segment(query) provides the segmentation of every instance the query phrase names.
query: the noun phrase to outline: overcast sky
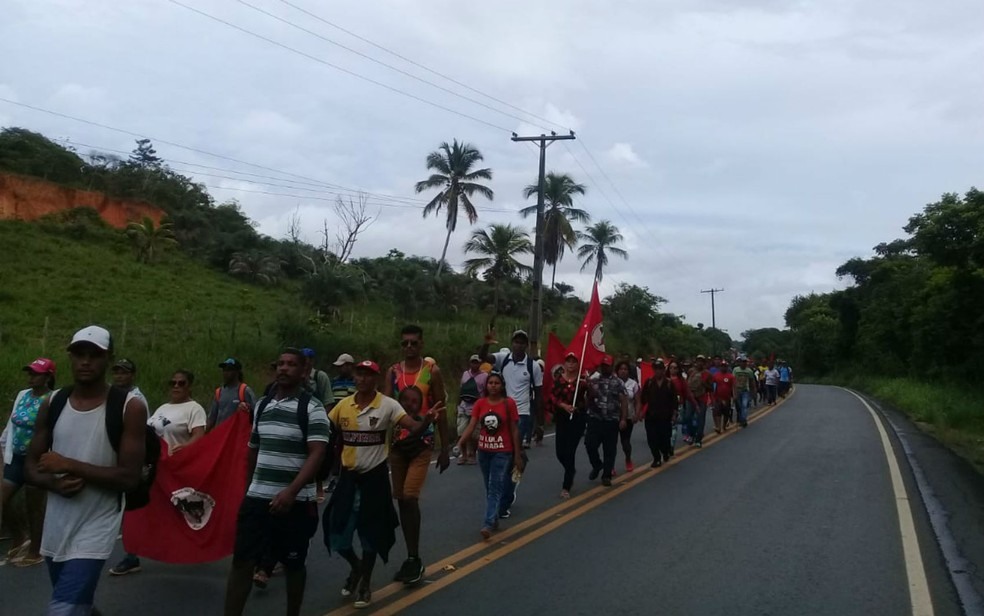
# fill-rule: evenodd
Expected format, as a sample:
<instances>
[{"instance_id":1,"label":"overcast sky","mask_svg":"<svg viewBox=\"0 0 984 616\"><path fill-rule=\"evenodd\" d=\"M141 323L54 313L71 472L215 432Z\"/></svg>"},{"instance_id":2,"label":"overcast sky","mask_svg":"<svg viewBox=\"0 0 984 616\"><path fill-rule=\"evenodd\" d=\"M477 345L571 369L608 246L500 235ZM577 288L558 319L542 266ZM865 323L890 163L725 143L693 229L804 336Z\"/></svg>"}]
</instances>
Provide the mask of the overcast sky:
<instances>
[{"instance_id":1,"label":"overcast sky","mask_svg":"<svg viewBox=\"0 0 984 616\"><path fill-rule=\"evenodd\" d=\"M736 337L748 327L783 326L783 314L793 295L837 288L836 266L900 235L908 216L946 192L984 185L984 3L979 0L623 0L501 0L478 3L444 0L291 3L468 86L578 133L578 142L557 143L548 150L548 170L570 173L589 188L580 206L620 227L631 259L611 262L601 291L606 295L621 281L647 286L690 322L710 323L710 305L702 288L719 287L718 325ZM413 184L427 176L423 159L443 141L457 138L478 146L494 173L494 203L480 202L480 223L521 222L522 188L536 179L537 153L532 145L510 142L510 131L533 135L557 127L436 76L276 0L247 0L252 5L319 35L486 104L492 110L409 78L233 0L180 0L201 10L296 50L278 47L165 0L4 0L0 25L0 97L276 169L264 170L157 142L158 154L168 159L223 168L208 173L282 184L278 187L200 175L218 201L236 198L264 234L283 236L291 213L297 208L313 243L334 195L300 190L309 179L404 198L380 209L379 220L357 245L356 256L382 255L391 248L437 258L443 242L443 220L422 219ZM132 149L132 136L0 102L0 125L21 126L79 144L78 149ZM561 265L557 275L587 298L591 279L571 255ZM467 119L330 67L318 59L464 114ZM469 228L463 221L452 241L448 260L458 267ZM297 196L266 195L232 189L286 193ZM284 178L275 181L229 171Z\"/></svg>"}]
</instances>

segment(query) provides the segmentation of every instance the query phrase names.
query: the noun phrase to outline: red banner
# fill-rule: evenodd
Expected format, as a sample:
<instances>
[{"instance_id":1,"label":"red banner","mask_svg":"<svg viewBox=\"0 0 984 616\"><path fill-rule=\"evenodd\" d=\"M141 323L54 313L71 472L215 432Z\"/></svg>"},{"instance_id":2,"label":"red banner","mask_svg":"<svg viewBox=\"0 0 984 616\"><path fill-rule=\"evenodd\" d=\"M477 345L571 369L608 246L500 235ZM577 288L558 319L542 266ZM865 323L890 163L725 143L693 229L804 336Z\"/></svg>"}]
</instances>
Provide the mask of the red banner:
<instances>
[{"instance_id":1,"label":"red banner","mask_svg":"<svg viewBox=\"0 0 984 616\"><path fill-rule=\"evenodd\" d=\"M598 293L597 282L595 282L592 292L591 302L582 324L566 352L574 352L579 358L583 358L581 362L581 371L586 371L590 374L600 363L605 354L604 332L601 306Z\"/></svg>"},{"instance_id":2,"label":"red banner","mask_svg":"<svg viewBox=\"0 0 984 616\"><path fill-rule=\"evenodd\" d=\"M127 552L158 561L180 564L212 562L226 557L233 553L238 509L245 494L248 441L251 428L250 415L239 411L204 437L169 457L165 445L147 507L124 513L123 540Z\"/></svg>"},{"instance_id":3,"label":"red banner","mask_svg":"<svg viewBox=\"0 0 984 616\"><path fill-rule=\"evenodd\" d=\"M562 367L567 352L562 342L555 334L551 332L548 337L548 341L547 352L545 357L543 394L545 399L552 402L553 383L554 381L553 376L558 367ZM552 404L546 408L552 413Z\"/></svg>"}]
</instances>

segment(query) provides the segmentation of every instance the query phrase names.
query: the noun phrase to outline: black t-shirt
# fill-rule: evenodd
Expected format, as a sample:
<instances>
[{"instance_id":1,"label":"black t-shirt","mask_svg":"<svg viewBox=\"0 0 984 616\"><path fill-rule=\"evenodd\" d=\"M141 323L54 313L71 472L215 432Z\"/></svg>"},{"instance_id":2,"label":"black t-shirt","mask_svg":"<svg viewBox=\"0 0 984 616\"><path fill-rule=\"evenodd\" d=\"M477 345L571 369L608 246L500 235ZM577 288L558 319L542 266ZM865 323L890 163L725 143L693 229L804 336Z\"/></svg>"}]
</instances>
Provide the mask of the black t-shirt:
<instances>
[{"instance_id":1,"label":"black t-shirt","mask_svg":"<svg viewBox=\"0 0 984 616\"><path fill-rule=\"evenodd\" d=\"M642 400L647 406L646 420L671 421L678 407L678 401L676 392L669 378L664 378L660 385L655 378L650 378L643 389Z\"/></svg>"}]
</instances>

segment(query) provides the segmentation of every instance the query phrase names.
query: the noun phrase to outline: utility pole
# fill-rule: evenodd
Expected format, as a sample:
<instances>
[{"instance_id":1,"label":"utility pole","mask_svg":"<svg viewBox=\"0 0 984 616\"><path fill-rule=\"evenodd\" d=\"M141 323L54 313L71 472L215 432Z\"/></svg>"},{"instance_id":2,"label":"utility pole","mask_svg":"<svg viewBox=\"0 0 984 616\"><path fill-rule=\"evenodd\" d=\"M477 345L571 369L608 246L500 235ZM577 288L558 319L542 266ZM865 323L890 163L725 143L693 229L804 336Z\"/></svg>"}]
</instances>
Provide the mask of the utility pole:
<instances>
[{"instance_id":1,"label":"utility pole","mask_svg":"<svg viewBox=\"0 0 984 616\"><path fill-rule=\"evenodd\" d=\"M717 314L714 308L714 296L719 293L723 293L725 289L718 289L712 288L703 290L701 293L711 293L711 329L717 329ZM717 354L717 349L712 346L711 351Z\"/></svg>"},{"instance_id":2,"label":"utility pole","mask_svg":"<svg viewBox=\"0 0 984 616\"><path fill-rule=\"evenodd\" d=\"M534 251L533 282L529 328L530 346L529 351L532 356L538 355L538 346L542 323L542 283L544 259L544 240L543 236L545 203L544 201L546 148L555 141L576 139L573 130L567 135L557 135L554 131L549 135L519 137L515 132L510 139L515 142L537 142L540 148L539 163L538 188Z\"/></svg>"}]
</instances>

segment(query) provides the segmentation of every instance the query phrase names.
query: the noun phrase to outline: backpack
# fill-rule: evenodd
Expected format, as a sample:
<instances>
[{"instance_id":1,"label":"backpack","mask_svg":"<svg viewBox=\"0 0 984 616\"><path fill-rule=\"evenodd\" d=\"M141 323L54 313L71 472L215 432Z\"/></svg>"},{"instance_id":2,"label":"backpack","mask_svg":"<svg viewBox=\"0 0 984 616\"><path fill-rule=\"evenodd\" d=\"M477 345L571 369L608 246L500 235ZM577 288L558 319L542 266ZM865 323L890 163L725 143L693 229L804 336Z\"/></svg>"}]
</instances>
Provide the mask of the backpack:
<instances>
[{"instance_id":1,"label":"backpack","mask_svg":"<svg viewBox=\"0 0 984 616\"><path fill-rule=\"evenodd\" d=\"M325 457L316 475L316 480L322 480L330 476L336 459L340 459L342 440L338 431L329 429L329 441ZM305 390L298 395L297 414L298 424L306 444L308 433L308 409L313 396ZM253 421L255 431L258 426L260 417L272 399L272 395L263 398L257 406Z\"/></svg>"},{"instance_id":2,"label":"backpack","mask_svg":"<svg viewBox=\"0 0 984 616\"><path fill-rule=\"evenodd\" d=\"M160 440L152 426L145 425L145 453L140 482L134 489L119 494L120 507L128 511L143 508L150 502L150 490L156 476L157 467L161 454ZM118 455L123 433L123 418L128 392L111 385L106 398L105 427L112 448ZM54 427L72 392L73 388L69 386L61 389L52 396L48 409L48 419L49 439L53 440ZM51 441L47 446L51 447Z\"/></svg>"},{"instance_id":3,"label":"backpack","mask_svg":"<svg viewBox=\"0 0 984 616\"><path fill-rule=\"evenodd\" d=\"M531 356L527 352L526 357L527 370L529 375L530 391L530 396L531 402L535 397L535 388L533 374L534 376L533 365L534 361ZM515 363L512 353L510 353L503 361L502 365L500 368L500 372L504 372L507 365L511 362Z\"/></svg>"},{"instance_id":4,"label":"backpack","mask_svg":"<svg viewBox=\"0 0 984 616\"><path fill-rule=\"evenodd\" d=\"M240 383L238 393L238 400L244 403L245 399L247 385L244 383ZM222 387L218 387L215 391L214 398L215 402L219 404L220 400Z\"/></svg>"}]
</instances>

